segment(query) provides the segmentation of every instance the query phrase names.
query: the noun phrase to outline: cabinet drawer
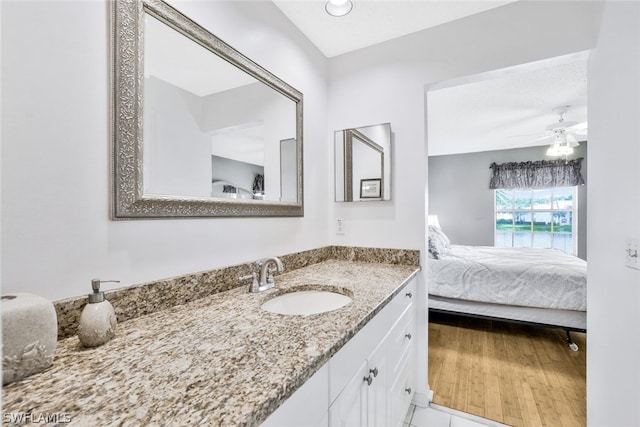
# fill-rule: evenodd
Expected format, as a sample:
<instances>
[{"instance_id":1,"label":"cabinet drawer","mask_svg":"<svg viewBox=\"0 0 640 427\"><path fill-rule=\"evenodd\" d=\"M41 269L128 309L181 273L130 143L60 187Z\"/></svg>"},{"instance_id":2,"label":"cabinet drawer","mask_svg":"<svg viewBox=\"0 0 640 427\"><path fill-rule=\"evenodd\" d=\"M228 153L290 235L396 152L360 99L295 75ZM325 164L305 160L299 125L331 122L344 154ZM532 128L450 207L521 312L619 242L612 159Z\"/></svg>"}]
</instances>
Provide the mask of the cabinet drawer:
<instances>
[{"instance_id":1,"label":"cabinet drawer","mask_svg":"<svg viewBox=\"0 0 640 427\"><path fill-rule=\"evenodd\" d=\"M393 319L397 319L407 308L411 307L413 302L417 296L416 293L416 280L414 277L393 299L390 304L391 305L392 317Z\"/></svg>"},{"instance_id":2,"label":"cabinet drawer","mask_svg":"<svg viewBox=\"0 0 640 427\"><path fill-rule=\"evenodd\" d=\"M415 356L413 350L405 353L401 361L400 368L397 372L397 375L389 393L389 415L392 422L391 425L397 426L401 425L412 401L416 386L415 361Z\"/></svg>"},{"instance_id":3,"label":"cabinet drawer","mask_svg":"<svg viewBox=\"0 0 640 427\"><path fill-rule=\"evenodd\" d=\"M396 372L401 362L402 357L413 344L416 339L416 332L415 311L410 306L402 315L391 330L388 338L389 342L388 353L388 365L393 372Z\"/></svg>"}]
</instances>

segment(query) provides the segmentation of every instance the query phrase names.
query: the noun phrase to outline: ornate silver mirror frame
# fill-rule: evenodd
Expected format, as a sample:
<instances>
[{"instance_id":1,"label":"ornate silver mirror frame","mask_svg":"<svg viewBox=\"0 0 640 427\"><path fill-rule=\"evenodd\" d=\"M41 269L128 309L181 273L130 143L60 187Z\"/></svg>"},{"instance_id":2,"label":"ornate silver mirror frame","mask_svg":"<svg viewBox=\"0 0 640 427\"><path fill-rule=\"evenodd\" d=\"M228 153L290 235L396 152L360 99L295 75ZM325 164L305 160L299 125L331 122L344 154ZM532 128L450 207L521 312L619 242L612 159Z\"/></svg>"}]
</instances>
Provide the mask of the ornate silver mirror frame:
<instances>
[{"instance_id":1,"label":"ornate silver mirror frame","mask_svg":"<svg viewBox=\"0 0 640 427\"><path fill-rule=\"evenodd\" d=\"M302 153L303 127L303 95L298 91L227 44L161 0L112 0L112 64L113 68L112 97L112 220L129 219L190 217L218 217L303 216L303 157ZM207 49L288 98L295 102L297 179L297 202L290 202L181 196L145 195L143 183L143 143L144 23L145 12L152 15Z\"/></svg>"},{"instance_id":2,"label":"ornate silver mirror frame","mask_svg":"<svg viewBox=\"0 0 640 427\"><path fill-rule=\"evenodd\" d=\"M335 149L334 153L335 157L334 165L335 169L335 202L386 201L391 200L391 140L392 136L390 123L382 123L382 124L366 126L335 131L334 136ZM379 194L374 197L366 197L358 196L358 192L363 190L362 183L368 181L379 181Z\"/></svg>"},{"instance_id":3,"label":"ornate silver mirror frame","mask_svg":"<svg viewBox=\"0 0 640 427\"><path fill-rule=\"evenodd\" d=\"M344 129L344 152L345 174L345 182L344 187L345 201L354 201L353 194L353 139L355 138L360 141L375 152L379 154L380 158L380 172L381 190L380 199L384 199L384 166L385 162L384 155L384 148L358 130L356 129Z\"/></svg>"}]
</instances>

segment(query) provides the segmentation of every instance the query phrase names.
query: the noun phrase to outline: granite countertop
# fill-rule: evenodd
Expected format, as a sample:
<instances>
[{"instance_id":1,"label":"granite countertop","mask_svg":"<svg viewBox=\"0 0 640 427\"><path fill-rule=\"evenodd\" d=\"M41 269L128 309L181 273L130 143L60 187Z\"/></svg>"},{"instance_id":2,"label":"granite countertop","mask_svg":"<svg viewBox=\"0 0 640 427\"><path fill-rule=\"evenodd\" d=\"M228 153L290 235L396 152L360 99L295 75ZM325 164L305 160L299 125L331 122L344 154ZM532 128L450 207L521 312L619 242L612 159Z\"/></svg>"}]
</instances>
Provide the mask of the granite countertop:
<instances>
[{"instance_id":1,"label":"granite countertop","mask_svg":"<svg viewBox=\"0 0 640 427\"><path fill-rule=\"evenodd\" d=\"M81 348L76 336L59 341L52 368L2 388L3 414L31 412L35 416L59 414L70 419L72 425L258 425L314 373L380 310L387 304L417 270L415 266L330 260L276 276L276 289L256 294L248 293L246 286L215 294L199 300L126 321L118 325L116 338L101 347L89 349ZM331 285L352 296L353 302L335 311L305 316L287 316L263 311L259 305L276 294L301 285Z\"/></svg>"}]
</instances>

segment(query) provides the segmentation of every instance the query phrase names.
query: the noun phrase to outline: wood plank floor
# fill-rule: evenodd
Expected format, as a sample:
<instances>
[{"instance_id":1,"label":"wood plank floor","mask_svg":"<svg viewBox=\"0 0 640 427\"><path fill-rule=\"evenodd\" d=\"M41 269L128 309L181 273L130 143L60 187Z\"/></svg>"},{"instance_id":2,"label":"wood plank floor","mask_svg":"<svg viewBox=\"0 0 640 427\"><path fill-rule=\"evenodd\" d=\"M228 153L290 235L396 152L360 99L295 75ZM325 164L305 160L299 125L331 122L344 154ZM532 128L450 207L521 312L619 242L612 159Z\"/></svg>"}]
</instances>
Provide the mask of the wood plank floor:
<instances>
[{"instance_id":1,"label":"wood plank floor","mask_svg":"<svg viewBox=\"0 0 640 427\"><path fill-rule=\"evenodd\" d=\"M517 427L531 427L550 426L577 427L586 426L586 334L572 332L572 338L579 347L579 352L570 351L566 343L565 331L431 313L429 327L429 382L434 394L434 403Z\"/></svg>"}]
</instances>

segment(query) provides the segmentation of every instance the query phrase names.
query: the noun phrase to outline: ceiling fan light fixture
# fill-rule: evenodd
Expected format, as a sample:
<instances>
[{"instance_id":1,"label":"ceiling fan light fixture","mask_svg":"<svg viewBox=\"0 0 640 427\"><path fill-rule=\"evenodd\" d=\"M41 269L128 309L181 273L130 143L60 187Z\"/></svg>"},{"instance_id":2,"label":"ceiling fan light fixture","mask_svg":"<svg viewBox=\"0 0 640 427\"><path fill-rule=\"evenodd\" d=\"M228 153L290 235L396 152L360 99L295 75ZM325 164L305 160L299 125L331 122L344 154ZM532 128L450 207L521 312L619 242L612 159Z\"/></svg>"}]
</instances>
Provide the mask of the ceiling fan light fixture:
<instances>
[{"instance_id":1,"label":"ceiling fan light fixture","mask_svg":"<svg viewBox=\"0 0 640 427\"><path fill-rule=\"evenodd\" d=\"M573 148L579 145L577 141L572 136L567 134L563 132L558 132L553 142L547 150L545 155L553 157L566 156L573 154L574 150Z\"/></svg>"},{"instance_id":2,"label":"ceiling fan light fixture","mask_svg":"<svg viewBox=\"0 0 640 427\"><path fill-rule=\"evenodd\" d=\"M335 17L339 17L347 15L353 8L353 4L352 0L328 0L325 5L325 9L328 14Z\"/></svg>"},{"instance_id":3,"label":"ceiling fan light fixture","mask_svg":"<svg viewBox=\"0 0 640 427\"><path fill-rule=\"evenodd\" d=\"M547 156L554 157L567 156L573 154L573 148L568 146L562 146L553 144L547 149L546 154Z\"/></svg>"}]
</instances>

